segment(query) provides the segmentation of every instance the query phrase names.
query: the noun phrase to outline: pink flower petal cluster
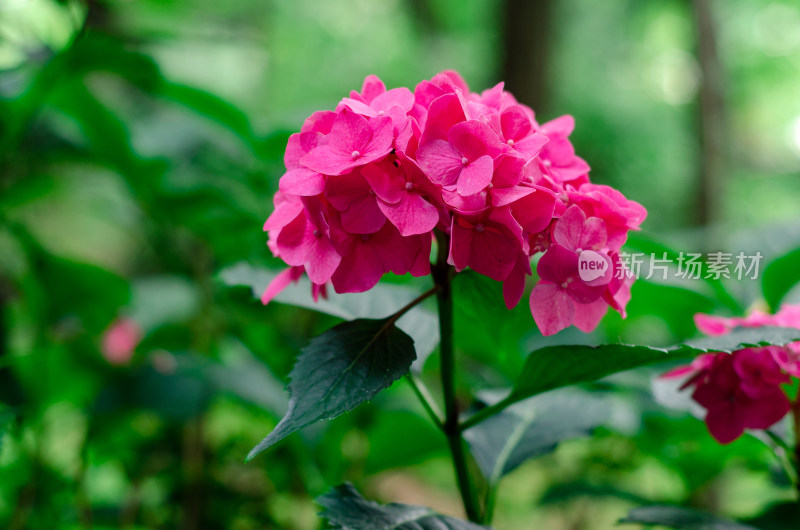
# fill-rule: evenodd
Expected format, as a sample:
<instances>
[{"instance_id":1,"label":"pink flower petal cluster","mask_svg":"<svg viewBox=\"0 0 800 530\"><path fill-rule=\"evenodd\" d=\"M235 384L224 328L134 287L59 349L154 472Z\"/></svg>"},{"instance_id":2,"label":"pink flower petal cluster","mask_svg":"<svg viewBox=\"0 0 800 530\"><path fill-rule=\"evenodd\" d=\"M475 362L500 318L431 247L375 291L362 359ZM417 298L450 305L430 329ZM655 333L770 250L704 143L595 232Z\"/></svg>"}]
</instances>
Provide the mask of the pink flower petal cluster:
<instances>
[{"instance_id":1,"label":"pink flower petal cluster","mask_svg":"<svg viewBox=\"0 0 800 530\"><path fill-rule=\"evenodd\" d=\"M337 292L363 292L373 287L384 273L430 275L430 256L435 230L450 244L448 261L458 272L468 268L502 283L507 307L515 307L521 299L534 255L544 252L537 269L541 280L529 299L533 315L542 332L548 336L572 324L587 332L595 327L610 306L622 314L630 294L630 282L609 278L587 283L578 276L578 256L587 249L602 255L612 269L619 266L618 252L629 230L637 230L647 214L644 208L612 188L590 183L587 163L577 156L569 139L575 124L570 115L539 125L531 109L519 103L500 84L479 94L471 92L456 72L444 72L418 84L413 92L406 88L387 89L375 75L366 78L360 92L353 92L332 111L315 112L289 140L285 155L286 173L281 177L274 210L263 228L270 233L268 247L291 267L269 285L262 299L265 304L304 272L312 282L315 296L324 296L328 283Z\"/></svg>"},{"instance_id":2,"label":"pink flower petal cluster","mask_svg":"<svg viewBox=\"0 0 800 530\"><path fill-rule=\"evenodd\" d=\"M706 354L699 356L689 365L680 367L663 375L668 378L688 377L680 389L693 388L692 398L706 410L705 422L712 436L723 445L739 438L746 429L767 429L783 418L791 409L791 404L781 385L790 383L792 377L800 377L800 342L788 345L747 348L728 353ZM736 327L778 326L800 328L800 306L784 305L775 316L757 311L743 318L727 318L701 314L694 315L698 329L709 335L724 335Z\"/></svg>"}]
</instances>

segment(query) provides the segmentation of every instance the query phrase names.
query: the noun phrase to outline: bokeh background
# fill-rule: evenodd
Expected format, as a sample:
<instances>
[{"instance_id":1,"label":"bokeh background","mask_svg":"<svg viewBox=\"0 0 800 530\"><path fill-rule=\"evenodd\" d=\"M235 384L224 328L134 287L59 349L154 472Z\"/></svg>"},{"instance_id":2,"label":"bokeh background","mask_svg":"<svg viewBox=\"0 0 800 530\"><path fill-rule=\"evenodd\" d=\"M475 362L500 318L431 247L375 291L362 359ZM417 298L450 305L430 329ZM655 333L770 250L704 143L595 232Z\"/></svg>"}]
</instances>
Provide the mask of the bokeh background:
<instances>
[{"instance_id":1,"label":"bokeh background","mask_svg":"<svg viewBox=\"0 0 800 530\"><path fill-rule=\"evenodd\" d=\"M351 414L295 435L248 464L244 456L276 423L286 408L283 383L301 346L337 321L332 317L278 303L263 308L246 288L226 284L224 271L241 264L278 270L260 227L271 211L287 138L312 111L333 107L371 73L393 86L411 86L443 69L457 69L475 91L502 81L544 121L566 113L576 116L575 150L592 165L592 181L614 186L650 210L644 232L631 239L629 250L762 252L764 265L800 245L800 4L792 0L381 0L181 0L0 0L0 527L11 529L96 528L310 529L320 526L312 499L347 479L375 500L426 504L452 515L461 513L443 438L425 420L409 388L400 383ZM613 393L619 405L614 421L590 437L564 442L554 452L520 466L501 486L495 526L501 529L606 530L632 506L657 502L690 505L746 520L793 494L778 461L764 442L749 436L721 448L692 414L656 403L650 382L658 370L640 370L603 381L591 388ZM554 339L563 342L626 341L662 345L696 336L691 314L700 311L733 314L764 305L758 280L718 282L638 281L627 321L610 314L592 336L568 330ZM496 284L463 282L456 317L462 388L502 387L512 381L527 352L543 343L525 305L507 313ZM142 334L131 359L104 354L103 337L120 318L134 322ZM436 361L431 361L424 376L436 391ZM407 278L386 278L391 282L424 286Z\"/></svg>"}]
</instances>

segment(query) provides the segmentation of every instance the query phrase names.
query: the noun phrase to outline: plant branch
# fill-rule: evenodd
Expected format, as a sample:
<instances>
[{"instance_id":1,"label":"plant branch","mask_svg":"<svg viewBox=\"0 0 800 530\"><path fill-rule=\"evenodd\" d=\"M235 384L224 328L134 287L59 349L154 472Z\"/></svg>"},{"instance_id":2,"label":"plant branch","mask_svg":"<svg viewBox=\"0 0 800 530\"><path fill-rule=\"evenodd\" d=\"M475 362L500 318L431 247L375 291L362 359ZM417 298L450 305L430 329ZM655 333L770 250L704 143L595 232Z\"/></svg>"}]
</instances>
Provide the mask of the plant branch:
<instances>
[{"instance_id":1,"label":"plant branch","mask_svg":"<svg viewBox=\"0 0 800 530\"><path fill-rule=\"evenodd\" d=\"M462 422L460 426L460 431L463 432L489 418L497 414L509 406L515 403L517 401L510 395L493 405L483 408Z\"/></svg>"},{"instance_id":2,"label":"plant branch","mask_svg":"<svg viewBox=\"0 0 800 530\"><path fill-rule=\"evenodd\" d=\"M428 415L431 420L439 430L444 430L444 426L441 413L433 398L427 388L422 381L417 379L413 374L410 373L406 375L406 379Z\"/></svg>"},{"instance_id":3,"label":"plant branch","mask_svg":"<svg viewBox=\"0 0 800 530\"><path fill-rule=\"evenodd\" d=\"M451 286L452 268L447 264L448 242L446 236L439 235L438 258L432 272L435 283L438 288L436 292L439 312L440 340L440 367L445 409L445 416L443 430L448 442L453 462L456 479L464 508L469 520L478 523L482 522L482 516L478 500L470 478L467 457L459 424L459 413L455 388L455 360L454 349L453 304Z\"/></svg>"}]
</instances>

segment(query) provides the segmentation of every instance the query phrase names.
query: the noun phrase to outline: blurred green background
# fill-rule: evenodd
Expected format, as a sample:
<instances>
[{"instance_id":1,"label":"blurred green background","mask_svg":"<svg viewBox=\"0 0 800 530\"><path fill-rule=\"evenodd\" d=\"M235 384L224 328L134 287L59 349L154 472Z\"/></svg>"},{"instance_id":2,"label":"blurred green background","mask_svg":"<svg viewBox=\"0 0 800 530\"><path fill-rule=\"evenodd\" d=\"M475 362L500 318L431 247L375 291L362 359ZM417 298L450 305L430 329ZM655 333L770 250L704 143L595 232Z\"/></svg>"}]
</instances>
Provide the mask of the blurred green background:
<instances>
[{"instance_id":1,"label":"blurred green background","mask_svg":"<svg viewBox=\"0 0 800 530\"><path fill-rule=\"evenodd\" d=\"M333 107L369 74L377 74L390 87L411 86L443 69L457 69L477 92L503 79L520 100L534 107L540 123L566 113L576 116L575 150L592 165L592 181L613 186L649 209L645 232L630 240L630 250L760 251L768 262L800 245L800 6L796 1L570 0L275 0L224 2L205 0L0 0L0 527L9 529L96 528L310 529L320 526L312 498L349 479L371 498L428 505L444 513L461 514L443 437L425 421L409 387L399 382L371 403L337 420L303 431L246 465L246 453L272 428L285 410L284 382L298 351L310 337L337 322L335 318L278 303L263 308L248 289L226 285L219 272L240 263L277 269L260 228L272 208L286 140L312 111ZM791 490L770 448L752 436L721 448L689 412L668 410L654 401L649 381L658 371L638 370L590 387L613 394L619 405L609 426L518 468L500 489L495 526L501 529L607 529L632 506L657 502L685 504L741 518L753 518L774 502L791 498ZM626 341L662 345L694 336L693 312L733 314L762 303L758 282L637 282L627 321L611 314L590 337L568 330L554 339L563 342ZM525 304L507 313L497 285L468 276L461 282L456 319L462 388L507 387L531 349L543 344ZM144 334L130 363L112 366L101 354L102 335L119 316L135 320ZM428 362L424 376L436 391L436 362ZM386 278L421 290L425 282Z\"/></svg>"}]
</instances>

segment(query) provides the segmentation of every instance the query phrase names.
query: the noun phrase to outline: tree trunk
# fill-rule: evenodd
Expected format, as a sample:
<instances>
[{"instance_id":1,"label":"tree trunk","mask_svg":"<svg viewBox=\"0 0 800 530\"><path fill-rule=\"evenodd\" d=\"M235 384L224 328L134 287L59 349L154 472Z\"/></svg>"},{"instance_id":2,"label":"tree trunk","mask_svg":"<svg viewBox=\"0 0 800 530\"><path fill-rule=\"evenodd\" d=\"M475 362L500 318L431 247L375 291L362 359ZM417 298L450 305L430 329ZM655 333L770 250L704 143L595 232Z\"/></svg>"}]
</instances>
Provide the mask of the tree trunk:
<instances>
[{"instance_id":1,"label":"tree trunk","mask_svg":"<svg viewBox=\"0 0 800 530\"><path fill-rule=\"evenodd\" d=\"M553 38L552 23L553 0L505 0L504 25L504 52L502 78L506 83L505 87L513 93L519 101L533 108L537 114L545 114L550 110L548 107L550 46Z\"/></svg>"}]
</instances>

